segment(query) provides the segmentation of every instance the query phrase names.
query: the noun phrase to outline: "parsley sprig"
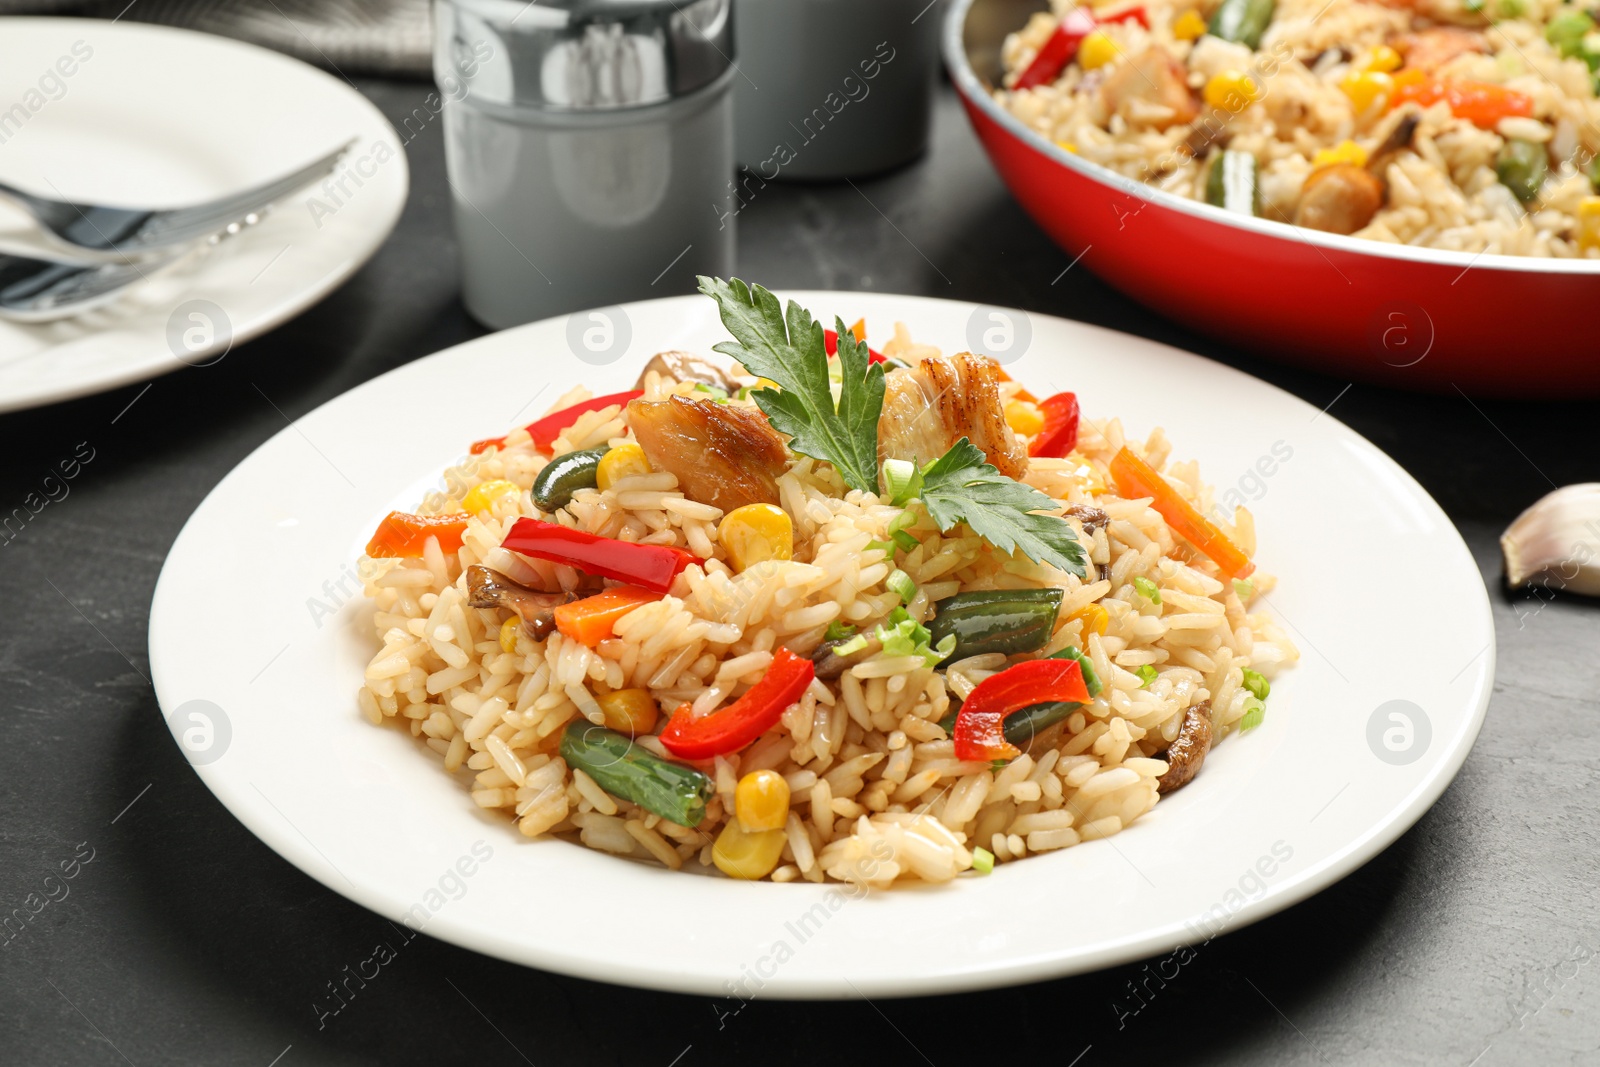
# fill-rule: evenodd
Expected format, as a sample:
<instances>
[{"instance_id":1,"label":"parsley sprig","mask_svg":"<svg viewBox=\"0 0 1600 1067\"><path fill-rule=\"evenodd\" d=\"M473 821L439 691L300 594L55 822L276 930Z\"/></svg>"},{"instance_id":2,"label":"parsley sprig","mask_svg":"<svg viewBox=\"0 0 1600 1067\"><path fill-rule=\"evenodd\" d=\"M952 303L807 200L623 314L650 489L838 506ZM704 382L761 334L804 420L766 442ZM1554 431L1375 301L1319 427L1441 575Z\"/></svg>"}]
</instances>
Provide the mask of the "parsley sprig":
<instances>
[{"instance_id":1,"label":"parsley sprig","mask_svg":"<svg viewBox=\"0 0 1600 1067\"><path fill-rule=\"evenodd\" d=\"M1070 525L1061 517L1037 513L1057 506L1046 494L1001 474L965 436L923 471L919 496L942 531L964 522L974 533L1003 552L1020 550L1028 557L1081 577L1085 575L1085 554Z\"/></svg>"},{"instance_id":2,"label":"parsley sprig","mask_svg":"<svg viewBox=\"0 0 1600 1067\"><path fill-rule=\"evenodd\" d=\"M699 290L717 302L723 323L736 340L717 345L714 350L738 360L746 369L777 384L780 389L761 389L750 394L776 430L789 436L792 451L833 464L849 488L879 493L878 428L885 392L883 365L869 363L867 345L858 341L840 319L837 323L840 393L834 402L822 329L809 312L791 300L784 309L774 294L760 286L699 276ZM1018 552L1080 577L1085 576L1085 556L1071 526L1061 517L1037 513L1055 506L1047 495L1001 474L965 436L938 459L918 471L913 467L892 495L897 504L919 497L943 532L964 522L975 534L1003 552Z\"/></svg>"},{"instance_id":3,"label":"parsley sprig","mask_svg":"<svg viewBox=\"0 0 1600 1067\"><path fill-rule=\"evenodd\" d=\"M736 340L715 346L715 351L736 359L751 372L777 383L779 390L763 389L751 394L774 428L790 437L791 450L833 464L849 488L871 492L878 491L877 425L885 391L883 365L869 363L867 345L859 343L841 320L837 327L842 389L836 406L830 386L828 361L822 328L806 309L789 300L785 314L776 297L762 286L700 276L698 289L718 302L722 321Z\"/></svg>"}]
</instances>

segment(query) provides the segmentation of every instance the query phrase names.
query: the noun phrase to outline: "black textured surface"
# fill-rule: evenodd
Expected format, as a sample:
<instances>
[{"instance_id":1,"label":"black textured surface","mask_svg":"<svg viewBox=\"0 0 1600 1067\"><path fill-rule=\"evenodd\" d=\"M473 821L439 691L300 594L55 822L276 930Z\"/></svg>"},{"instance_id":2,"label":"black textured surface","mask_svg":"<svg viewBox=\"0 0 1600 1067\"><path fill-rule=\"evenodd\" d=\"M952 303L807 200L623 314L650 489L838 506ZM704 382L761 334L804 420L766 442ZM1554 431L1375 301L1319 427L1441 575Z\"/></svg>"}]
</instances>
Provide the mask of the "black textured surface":
<instances>
[{"instance_id":1,"label":"black textured surface","mask_svg":"<svg viewBox=\"0 0 1600 1067\"><path fill-rule=\"evenodd\" d=\"M367 1063L798 1064L828 1061L950 1065L1028 1057L1053 1064L1579 1064L1600 1062L1597 896L1600 730L1594 691L1600 619L1591 603L1500 594L1497 534L1520 509L1555 484L1595 478L1594 409L1400 394L1247 360L1153 316L1069 263L1007 198L946 94L930 158L892 176L848 186L768 186L740 216L740 273L775 287L863 288L955 297L1060 314L1163 340L1247 369L1333 412L1395 456L1439 500L1465 534L1494 593L1500 677L1483 735L1455 784L1413 830L1357 874L1283 914L1210 943L1172 977L1155 976L1156 961L1014 990L920 1000L791 1004L756 1002L726 1017L729 1002L630 990L523 970L421 936L322 1025L314 1005L394 928L305 877L255 839L202 786L171 739L147 681L147 610L161 561L191 510L234 465L291 419L376 374L481 332L459 307L439 129L429 126L409 145L414 190L397 232L366 268L322 305L212 366L53 408L0 417L0 510L10 511L85 440L93 451L63 499L48 505L0 549L5 743L0 749L0 913L61 893L0 948L0 1064L346 1064ZM423 85L362 83L396 123L422 100ZM1390 598L1429 595L1427 574L1374 576L1373 613ZM631 920L649 913L648 901L591 902ZM1575 339L1588 313L1574 308Z\"/></svg>"}]
</instances>

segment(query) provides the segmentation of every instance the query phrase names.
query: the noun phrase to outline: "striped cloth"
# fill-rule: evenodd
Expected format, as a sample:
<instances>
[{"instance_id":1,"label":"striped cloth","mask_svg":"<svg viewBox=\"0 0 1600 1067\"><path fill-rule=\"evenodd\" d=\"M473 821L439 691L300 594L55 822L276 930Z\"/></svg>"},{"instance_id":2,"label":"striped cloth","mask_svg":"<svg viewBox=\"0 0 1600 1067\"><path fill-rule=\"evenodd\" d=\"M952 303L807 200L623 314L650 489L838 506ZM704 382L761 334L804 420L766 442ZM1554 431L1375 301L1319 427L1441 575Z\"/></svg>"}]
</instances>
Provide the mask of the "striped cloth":
<instances>
[{"instance_id":1,"label":"striped cloth","mask_svg":"<svg viewBox=\"0 0 1600 1067\"><path fill-rule=\"evenodd\" d=\"M430 72L431 28L429 18L429 0L113 0L0 0L0 15L21 14L76 15L160 23L229 36L279 50L316 65L348 75L356 73L425 76Z\"/></svg>"}]
</instances>

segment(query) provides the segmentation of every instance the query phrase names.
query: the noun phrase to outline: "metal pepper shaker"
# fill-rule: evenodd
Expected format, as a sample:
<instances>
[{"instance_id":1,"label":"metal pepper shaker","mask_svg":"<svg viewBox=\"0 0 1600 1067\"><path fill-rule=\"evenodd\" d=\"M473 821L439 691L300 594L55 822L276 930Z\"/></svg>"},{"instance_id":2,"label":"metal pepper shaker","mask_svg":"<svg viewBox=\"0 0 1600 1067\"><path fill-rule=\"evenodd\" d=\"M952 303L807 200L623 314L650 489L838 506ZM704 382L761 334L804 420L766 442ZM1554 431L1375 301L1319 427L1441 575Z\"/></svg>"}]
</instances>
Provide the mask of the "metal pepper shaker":
<instances>
[{"instance_id":1,"label":"metal pepper shaker","mask_svg":"<svg viewBox=\"0 0 1600 1067\"><path fill-rule=\"evenodd\" d=\"M724 208L733 167L731 0L435 0L434 68L443 101L447 170L461 255L463 300L469 312L490 327L501 328L582 309L693 290L695 274L732 275L734 248L733 214Z\"/></svg>"}]
</instances>

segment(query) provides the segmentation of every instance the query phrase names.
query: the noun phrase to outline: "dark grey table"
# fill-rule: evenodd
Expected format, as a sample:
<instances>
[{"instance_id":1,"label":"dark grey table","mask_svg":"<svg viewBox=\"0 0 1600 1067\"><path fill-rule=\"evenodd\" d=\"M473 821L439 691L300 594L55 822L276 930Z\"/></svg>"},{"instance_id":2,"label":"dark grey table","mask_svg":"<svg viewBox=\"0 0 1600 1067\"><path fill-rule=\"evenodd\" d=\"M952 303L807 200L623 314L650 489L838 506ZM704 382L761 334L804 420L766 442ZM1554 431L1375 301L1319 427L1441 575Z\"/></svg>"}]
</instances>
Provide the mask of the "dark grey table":
<instances>
[{"instance_id":1,"label":"dark grey table","mask_svg":"<svg viewBox=\"0 0 1600 1067\"><path fill-rule=\"evenodd\" d=\"M641 1065L1012 1062L1015 1056L1063 1067L1134 1063L1566 1065L1600 1062L1599 783L1599 614L1584 601L1501 593L1497 534L1519 510L1555 484L1595 478L1594 405L1519 405L1395 393L1253 361L1151 315L1069 262L1009 201L947 94L929 158L898 174L852 186L769 186L740 216L740 273L775 287L858 288L956 297L1065 315L1186 347L1259 375L1332 412L1389 451L1439 499L1470 542L1495 599L1500 678L1481 740L1443 800L1392 848L1342 883L1276 917L1217 939L1167 983L1139 965L1018 989L921 1000L790 1004L758 1001L725 1020L711 999L644 992L534 972L421 937L321 1025L314 1003L393 931L386 922L300 874L239 825L199 782L170 736L147 680L147 611L161 561L191 510L236 463L292 419L376 374L482 332L459 306L439 129L430 122L409 143L414 192L396 233L368 266L315 310L211 366L45 410L0 417L0 512L19 505L84 440L95 453L60 499L0 546L4 734L0 744L0 915L53 895L20 935L0 934L0 1065L465 1063ZM398 127L428 90L420 84L362 83ZM1392 597L1428 596L1430 575L1387 575L1371 597L1375 616ZM1593 309L1574 309L1574 343L1585 343ZM45 879L77 856L74 879ZM247 623L249 603L227 613Z\"/></svg>"}]
</instances>

